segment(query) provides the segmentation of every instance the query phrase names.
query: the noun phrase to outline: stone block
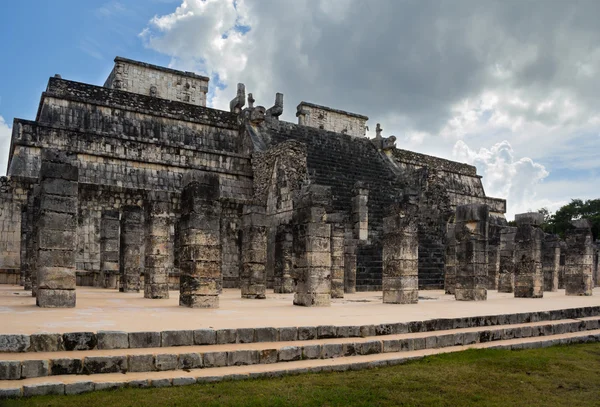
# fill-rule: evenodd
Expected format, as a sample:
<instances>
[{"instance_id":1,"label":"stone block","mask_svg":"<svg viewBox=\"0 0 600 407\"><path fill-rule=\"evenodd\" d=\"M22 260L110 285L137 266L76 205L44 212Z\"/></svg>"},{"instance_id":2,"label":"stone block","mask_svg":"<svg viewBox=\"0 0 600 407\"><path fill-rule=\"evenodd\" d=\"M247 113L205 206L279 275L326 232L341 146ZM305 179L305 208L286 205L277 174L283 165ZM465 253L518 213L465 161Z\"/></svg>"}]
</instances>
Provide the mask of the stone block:
<instances>
[{"instance_id":1,"label":"stone block","mask_svg":"<svg viewBox=\"0 0 600 407\"><path fill-rule=\"evenodd\" d=\"M391 339L393 340L384 340L383 343L383 352L386 353L393 352L397 352L401 351L401 340L395 339Z\"/></svg>"},{"instance_id":2,"label":"stone block","mask_svg":"<svg viewBox=\"0 0 600 407\"><path fill-rule=\"evenodd\" d=\"M254 333L255 331L255 342L275 342L279 340L278 335L278 330L275 328L255 328Z\"/></svg>"},{"instance_id":3,"label":"stone block","mask_svg":"<svg viewBox=\"0 0 600 407\"><path fill-rule=\"evenodd\" d=\"M114 373L125 373L127 370L127 356L123 355L124 356L103 356L85 357L83 364L83 374L89 374Z\"/></svg>"},{"instance_id":4,"label":"stone block","mask_svg":"<svg viewBox=\"0 0 600 407\"><path fill-rule=\"evenodd\" d=\"M65 395L65 384L56 384L40 383L38 384L27 385L23 386L23 396L28 397L48 395Z\"/></svg>"},{"instance_id":5,"label":"stone block","mask_svg":"<svg viewBox=\"0 0 600 407\"><path fill-rule=\"evenodd\" d=\"M51 352L60 351L64 350L64 346L63 339L62 335L57 333L41 333L37 334L32 334L30 337L30 341L31 345L29 351L32 352Z\"/></svg>"},{"instance_id":6,"label":"stone block","mask_svg":"<svg viewBox=\"0 0 600 407\"><path fill-rule=\"evenodd\" d=\"M14 398L18 398L22 396L22 389L19 385L19 387L7 388L0 388L0 400Z\"/></svg>"},{"instance_id":7,"label":"stone block","mask_svg":"<svg viewBox=\"0 0 600 407\"><path fill-rule=\"evenodd\" d=\"M317 335L318 339L331 338L335 338L336 336L336 327L334 326L329 325L325 325L323 326L318 326L317 329Z\"/></svg>"},{"instance_id":8,"label":"stone block","mask_svg":"<svg viewBox=\"0 0 600 407\"><path fill-rule=\"evenodd\" d=\"M235 329L220 329L216 331L216 343L219 344L226 344L235 343L237 339L237 330Z\"/></svg>"},{"instance_id":9,"label":"stone block","mask_svg":"<svg viewBox=\"0 0 600 407\"><path fill-rule=\"evenodd\" d=\"M320 359L322 350L322 346L320 345L307 345L302 348L302 358L305 359Z\"/></svg>"},{"instance_id":10,"label":"stone block","mask_svg":"<svg viewBox=\"0 0 600 407\"><path fill-rule=\"evenodd\" d=\"M323 344L322 349L322 357L323 359L334 358L344 356L343 348L343 344Z\"/></svg>"},{"instance_id":11,"label":"stone block","mask_svg":"<svg viewBox=\"0 0 600 407\"><path fill-rule=\"evenodd\" d=\"M161 346L161 336L159 332L132 332L128 334L129 338L129 348L153 348Z\"/></svg>"},{"instance_id":12,"label":"stone block","mask_svg":"<svg viewBox=\"0 0 600 407\"><path fill-rule=\"evenodd\" d=\"M302 348L297 346L288 346L279 349L278 356L278 360L281 362L301 360L302 356Z\"/></svg>"},{"instance_id":13,"label":"stone block","mask_svg":"<svg viewBox=\"0 0 600 407\"><path fill-rule=\"evenodd\" d=\"M216 367L222 367L227 365L227 352L207 352L202 355L205 368Z\"/></svg>"},{"instance_id":14,"label":"stone block","mask_svg":"<svg viewBox=\"0 0 600 407\"><path fill-rule=\"evenodd\" d=\"M217 343L216 335L216 331L212 329L200 329L194 331L194 343L197 345L212 345Z\"/></svg>"},{"instance_id":15,"label":"stone block","mask_svg":"<svg viewBox=\"0 0 600 407\"><path fill-rule=\"evenodd\" d=\"M346 356L353 356L358 354L358 348L359 344L355 343L344 343L343 346L343 355Z\"/></svg>"},{"instance_id":16,"label":"stone block","mask_svg":"<svg viewBox=\"0 0 600 407\"><path fill-rule=\"evenodd\" d=\"M364 326L360 326L360 335L361 337L365 337L376 336L376 327L373 325L362 325Z\"/></svg>"},{"instance_id":17,"label":"stone block","mask_svg":"<svg viewBox=\"0 0 600 407\"><path fill-rule=\"evenodd\" d=\"M154 371L155 369L154 359L154 355L150 354L144 355L128 355L128 372L147 372Z\"/></svg>"},{"instance_id":18,"label":"stone block","mask_svg":"<svg viewBox=\"0 0 600 407\"><path fill-rule=\"evenodd\" d=\"M97 339L96 335L92 332L73 332L63 334L63 341L65 350L69 351L76 350L89 350L97 348Z\"/></svg>"},{"instance_id":19,"label":"stone block","mask_svg":"<svg viewBox=\"0 0 600 407\"><path fill-rule=\"evenodd\" d=\"M95 389L96 391L109 390L114 390L118 389L123 388L126 386L126 382L115 381L111 381L113 382L96 382L95 385Z\"/></svg>"},{"instance_id":20,"label":"stone block","mask_svg":"<svg viewBox=\"0 0 600 407\"><path fill-rule=\"evenodd\" d=\"M150 387L150 383L149 380L145 379L147 380L134 380L130 381L127 383L127 387L134 388L146 388Z\"/></svg>"},{"instance_id":21,"label":"stone block","mask_svg":"<svg viewBox=\"0 0 600 407\"><path fill-rule=\"evenodd\" d=\"M303 341L308 340L312 340L317 338L317 327L299 327L298 330L298 340Z\"/></svg>"},{"instance_id":22,"label":"stone block","mask_svg":"<svg viewBox=\"0 0 600 407\"><path fill-rule=\"evenodd\" d=\"M201 354L197 353L185 353L179 354L178 365L178 369L195 369L203 367L203 362Z\"/></svg>"},{"instance_id":23,"label":"stone block","mask_svg":"<svg viewBox=\"0 0 600 407\"><path fill-rule=\"evenodd\" d=\"M172 385L175 386L182 386L194 384L196 383L196 379L192 377L181 377L177 378L173 378L172 381Z\"/></svg>"},{"instance_id":24,"label":"stone block","mask_svg":"<svg viewBox=\"0 0 600 407\"><path fill-rule=\"evenodd\" d=\"M227 365L232 366L251 365L259 363L259 352L255 350L236 350L227 352L228 360Z\"/></svg>"},{"instance_id":25,"label":"stone block","mask_svg":"<svg viewBox=\"0 0 600 407\"><path fill-rule=\"evenodd\" d=\"M176 370L178 367L178 354L157 354L155 357L155 365L157 370L160 371Z\"/></svg>"},{"instance_id":26,"label":"stone block","mask_svg":"<svg viewBox=\"0 0 600 407\"><path fill-rule=\"evenodd\" d=\"M49 375L49 360L25 360L21 362L21 378L26 379L26 378L43 377Z\"/></svg>"},{"instance_id":27,"label":"stone block","mask_svg":"<svg viewBox=\"0 0 600 407\"><path fill-rule=\"evenodd\" d=\"M17 380L21 378L21 363L18 361L0 361L0 380Z\"/></svg>"},{"instance_id":28,"label":"stone block","mask_svg":"<svg viewBox=\"0 0 600 407\"><path fill-rule=\"evenodd\" d=\"M38 289L36 295L36 305L43 308L74 308L76 304L76 290L72 289Z\"/></svg>"},{"instance_id":29,"label":"stone block","mask_svg":"<svg viewBox=\"0 0 600 407\"><path fill-rule=\"evenodd\" d=\"M543 214L535 212L531 212L529 213L515 214L515 222L519 225L526 225L539 226L544 223L544 218Z\"/></svg>"},{"instance_id":30,"label":"stone block","mask_svg":"<svg viewBox=\"0 0 600 407\"><path fill-rule=\"evenodd\" d=\"M96 335L97 339L97 345L98 349L125 349L129 348L129 336L127 332L119 331L98 331Z\"/></svg>"},{"instance_id":31,"label":"stone block","mask_svg":"<svg viewBox=\"0 0 600 407\"><path fill-rule=\"evenodd\" d=\"M83 381L81 382L71 383L65 384L65 394L68 395L80 394L88 392L94 391L95 387L94 382L88 381Z\"/></svg>"},{"instance_id":32,"label":"stone block","mask_svg":"<svg viewBox=\"0 0 600 407\"><path fill-rule=\"evenodd\" d=\"M30 339L29 335L17 335L7 334L5 335L0 335L0 352L23 352L27 351L30 347Z\"/></svg>"},{"instance_id":33,"label":"stone block","mask_svg":"<svg viewBox=\"0 0 600 407\"><path fill-rule=\"evenodd\" d=\"M176 330L172 331L165 331L161 332L161 341L162 347L179 346L189 346L194 345L194 331L190 330Z\"/></svg>"},{"instance_id":34,"label":"stone block","mask_svg":"<svg viewBox=\"0 0 600 407\"><path fill-rule=\"evenodd\" d=\"M254 342L254 328L238 328L237 331L237 343L250 343Z\"/></svg>"},{"instance_id":35,"label":"stone block","mask_svg":"<svg viewBox=\"0 0 600 407\"><path fill-rule=\"evenodd\" d=\"M266 364L277 363L278 354L278 350L276 349L264 349L259 351L259 363L262 364Z\"/></svg>"},{"instance_id":36,"label":"stone block","mask_svg":"<svg viewBox=\"0 0 600 407\"><path fill-rule=\"evenodd\" d=\"M82 374L83 364L81 359L67 358L59 358L57 359L52 359L50 365L50 371L52 376L61 375L71 375Z\"/></svg>"},{"instance_id":37,"label":"stone block","mask_svg":"<svg viewBox=\"0 0 600 407\"><path fill-rule=\"evenodd\" d=\"M368 355L372 354L381 353L383 349L382 346L382 342L380 341L367 341L369 342L364 342L360 344L360 354L363 355Z\"/></svg>"},{"instance_id":38,"label":"stone block","mask_svg":"<svg viewBox=\"0 0 600 407\"><path fill-rule=\"evenodd\" d=\"M298 328L294 327L283 327L278 329L279 331L279 337L280 341L294 341L298 340Z\"/></svg>"}]
</instances>

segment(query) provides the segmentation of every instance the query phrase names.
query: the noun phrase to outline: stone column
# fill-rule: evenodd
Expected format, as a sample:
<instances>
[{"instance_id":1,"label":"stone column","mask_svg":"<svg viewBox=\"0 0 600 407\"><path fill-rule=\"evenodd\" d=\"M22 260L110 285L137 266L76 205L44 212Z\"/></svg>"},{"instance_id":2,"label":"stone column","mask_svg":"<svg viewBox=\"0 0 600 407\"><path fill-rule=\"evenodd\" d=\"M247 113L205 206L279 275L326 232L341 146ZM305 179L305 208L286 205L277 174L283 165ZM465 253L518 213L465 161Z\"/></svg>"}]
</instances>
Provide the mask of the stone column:
<instances>
[{"instance_id":1,"label":"stone column","mask_svg":"<svg viewBox=\"0 0 600 407\"><path fill-rule=\"evenodd\" d=\"M497 290L499 281L500 257L500 236L502 228L501 221L499 218L490 217L490 223L488 227L488 277L487 290Z\"/></svg>"},{"instance_id":2,"label":"stone column","mask_svg":"<svg viewBox=\"0 0 600 407\"><path fill-rule=\"evenodd\" d=\"M168 282L169 274L173 267L169 254L173 249L173 243L170 238L172 225L170 216L171 208L171 204L168 193L164 192L154 191L148 195L145 207L145 235L144 288L144 297L151 299L169 299Z\"/></svg>"},{"instance_id":3,"label":"stone column","mask_svg":"<svg viewBox=\"0 0 600 407\"><path fill-rule=\"evenodd\" d=\"M184 176L183 183L184 187L181 198L181 211L180 232L181 236L180 265L180 290L179 305L194 308L217 308L219 304L219 293L221 289L222 273L222 251L220 231L220 220L222 210L220 200L219 180L217 176L198 173L189 173Z\"/></svg>"},{"instance_id":4,"label":"stone column","mask_svg":"<svg viewBox=\"0 0 600 407\"><path fill-rule=\"evenodd\" d=\"M418 303L418 240L416 218L415 213L393 206L388 216L384 218L383 227L383 268L382 275L383 303L402 304Z\"/></svg>"},{"instance_id":5,"label":"stone column","mask_svg":"<svg viewBox=\"0 0 600 407\"><path fill-rule=\"evenodd\" d=\"M101 217L100 232L100 238L101 278L101 286L104 288L118 288L119 272L119 229L120 227L119 212L112 210L102 211Z\"/></svg>"},{"instance_id":6,"label":"stone column","mask_svg":"<svg viewBox=\"0 0 600 407\"><path fill-rule=\"evenodd\" d=\"M456 281L455 296L456 300L471 301L487 300L487 292L486 288L487 278L488 234L489 209L487 205L479 204L460 205L456 209L456 224L455 231L457 255Z\"/></svg>"},{"instance_id":7,"label":"stone column","mask_svg":"<svg viewBox=\"0 0 600 407\"><path fill-rule=\"evenodd\" d=\"M312 184L303 186L294 204L293 224L294 276L296 280L296 290L294 298L294 305L307 306L329 306L331 297L331 226L326 223L326 210L331 204L331 192L328 187Z\"/></svg>"},{"instance_id":8,"label":"stone column","mask_svg":"<svg viewBox=\"0 0 600 407\"><path fill-rule=\"evenodd\" d=\"M65 308L76 307L76 266L75 262L78 194L78 169L75 163L64 153L50 150L43 150L40 172L40 191L39 209L36 220L37 226L37 289L36 302L39 307L58 308Z\"/></svg>"},{"instance_id":9,"label":"stone column","mask_svg":"<svg viewBox=\"0 0 600 407\"><path fill-rule=\"evenodd\" d=\"M331 226L331 237L330 241L331 253L331 298L344 298L344 279L345 275L344 260L345 248L344 244L345 240L345 225L347 220L343 213L327 214L327 219Z\"/></svg>"},{"instance_id":10,"label":"stone column","mask_svg":"<svg viewBox=\"0 0 600 407\"><path fill-rule=\"evenodd\" d=\"M545 235L542 247L542 271L544 278L544 291L554 292L558 290L558 278L560 266L560 258L561 252L558 235L546 234Z\"/></svg>"},{"instance_id":11,"label":"stone column","mask_svg":"<svg viewBox=\"0 0 600 407\"><path fill-rule=\"evenodd\" d=\"M275 253L274 258L274 293L294 293L294 284L292 275L293 271L293 238L292 233L293 227L289 224L282 224L277 226L274 249Z\"/></svg>"},{"instance_id":12,"label":"stone column","mask_svg":"<svg viewBox=\"0 0 600 407\"><path fill-rule=\"evenodd\" d=\"M515 237L515 271L514 296L521 298L539 298L543 297L543 279L541 259L542 261L542 243L544 239L544 233L539 227L544 221L542 214L532 212L532 213L517 214L515 218L517 225L517 231Z\"/></svg>"},{"instance_id":13,"label":"stone column","mask_svg":"<svg viewBox=\"0 0 600 407\"><path fill-rule=\"evenodd\" d=\"M369 191L363 183L359 181L355 185L353 190L354 196L352 199L352 219L354 231L354 238L364 242L368 240L368 197Z\"/></svg>"},{"instance_id":14,"label":"stone column","mask_svg":"<svg viewBox=\"0 0 600 407\"><path fill-rule=\"evenodd\" d=\"M119 290L122 292L140 292L140 279L142 271L142 252L144 235L143 220L143 210L138 207L130 206L124 208L121 219L120 252L119 266L120 270L120 278L121 280Z\"/></svg>"},{"instance_id":15,"label":"stone column","mask_svg":"<svg viewBox=\"0 0 600 407\"><path fill-rule=\"evenodd\" d=\"M500 264L498 284L498 292L510 293L514 292L515 257L515 237L517 229L516 227L507 227L502 228L500 235Z\"/></svg>"},{"instance_id":16,"label":"stone column","mask_svg":"<svg viewBox=\"0 0 600 407\"><path fill-rule=\"evenodd\" d=\"M33 251L33 217L34 213L33 204L33 197L31 192L28 196L27 205L23 208L21 226L22 230L21 239L21 263L20 265L23 278L23 284L24 290L32 290L32 276L33 260L35 257Z\"/></svg>"},{"instance_id":17,"label":"stone column","mask_svg":"<svg viewBox=\"0 0 600 407\"><path fill-rule=\"evenodd\" d=\"M37 270L38 248L39 250L38 238L39 224L36 220L39 215L41 195L41 189L40 185L34 185L32 191L32 205L31 212L32 210L31 220L32 224L31 231L31 258L29 261L29 268L31 284L32 297L36 297L38 285L37 286L38 276Z\"/></svg>"},{"instance_id":18,"label":"stone column","mask_svg":"<svg viewBox=\"0 0 600 407\"><path fill-rule=\"evenodd\" d=\"M446 231L445 259L444 266L445 277L444 284L445 294L455 295L456 273L456 254L455 223L448 223Z\"/></svg>"},{"instance_id":19,"label":"stone column","mask_svg":"<svg viewBox=\"0 0 600 407\"><path fill-rule=\"evenodd\" d=\"M600 286L600 265L599 267L600 259L600 241L598 240L597 239L594 245L594 257L593 255L594 263L594 278L595 286Z\"/></svg>"},{"instance_id":20,"label":"stone column","mask_svg":"<svg viewBox=\"0 0 600 407\"><path fill-rule=\"evenodd\" d=\"M346 225L345 229L344 250L344 293L356 293L356 282L357 260L357 241L354 237L353 229L350 225Z\"/></svg>"},{"instance_id":21,"label":"stone column","mask_svg":"<svg viewBox=\"0 0 600 407\"><path fill-rule=\"evenodd\" d=\"M244 206L244 213L242 223L242 268L240 278L241 294L242 298L255 299L265 299L267 278L266 271L267 249L267 220L264 207L252 205Z\"/></svg>"},{"instance_id":22,"label":"stone column","mask_svg":"<svg viewBox=\"0 0 600 407\"><path fill-rule=\"evenodd\" d=\"M592 295L593 283L593 242L591 230L591 223L586 219L580 219L571 222L573 229L567 230L565 238L567 246L565 254L565 291L566 295L577 296L588 296Z\"/></svg>"}]
</instances>

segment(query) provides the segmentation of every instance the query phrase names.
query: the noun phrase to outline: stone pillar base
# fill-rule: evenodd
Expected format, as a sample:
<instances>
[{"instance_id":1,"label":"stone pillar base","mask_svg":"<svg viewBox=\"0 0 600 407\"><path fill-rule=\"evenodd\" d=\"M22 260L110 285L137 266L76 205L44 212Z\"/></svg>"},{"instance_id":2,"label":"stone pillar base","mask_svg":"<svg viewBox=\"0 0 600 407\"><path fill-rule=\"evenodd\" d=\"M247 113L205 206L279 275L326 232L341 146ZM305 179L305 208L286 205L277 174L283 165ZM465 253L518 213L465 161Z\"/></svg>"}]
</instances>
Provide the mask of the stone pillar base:
<instances>
[{"instance_id":1,"label":"stone pillar base","mask_svg":"<svg viewBox=\"0 0 600 407\"><path fill-rule=\"evenodd\" d=\"M36 306L44 308L74 308L76 304L76 290L62 290L48 289L38 288L37 292L36 301Z\"/></svg>"},{"instance_id":2,"label":"stone pillar base","mask_svg":"<svg viewBox=\"0 0 600 407\"><path fill-rule=\"evenodd\" d=\"M487 291L485 288L471 289L463 289L455 288L455 299L459 301L483 301L487 300Z\"/></svg>"},{"instance_id":3,"label":"stone pillar base","mask_svg":"<svg viewBox=\"0 0 600 407\"><path fill-rule=\"evenodd\" d=\"M333 280L331 283L331 298L344 298L344 285L343 281Z\"/></svg>"},{"instance_id":4,"label":"stone pillar base","mask_svg":"<svg viewBox=\"0 0 600 407\"><path fill-rule=\"evenodd\" d=\"M514 291L513 275L511 274L499 274L498 292L507 293L513 293Z\"/></svg>"},{"instance_id":5,"label":"stone pillar base","mask_svg":"<svg viewBox=\"0 0 600 407\"><path fill-rule=\"evenodd\" d=\"M298 306L317 307L327 307L331 305L331 296L328 294L306 293L295 293L293 304Z\"/></svg>"},{"instance_id":6,"label":"stone pillar base","mask_svg":"<svg viewBox=\"0 0 600 407\"><path fill-rule=\"evenodd\" d=\"M153 299L168 299L169 297L168 284L146 284L144 287L144 298Z\"/></svg>"},{"instance_id":7,"label":"stone pillar base","mask_svg":"<svg viewBox=\"0 0 600 407\"><path fill-rule=\"evenodd\" d=\"M263 284L244 284L242 281L241 288L241 297L248 299L266 299L266 286Z\"/></svg>"},{"instance_id":8,"label":"stone pillar base","mask_svg":"<svg viewBox=\"0 0 600 407\"><path fill-rule=\"evenodd\" d=\"M592 296L593 280L591 275L565 275L565 294L569 296Z\"/></svg>"},{"instance_id":9,"label":"stone pillar base","mask_svg":"<svg viewBox=\"0 0 600 407\"><path fill-rule=\"evenodd\" d=\"M400 290L396 291L386 290L383 291L383 303L394 304L409 304L418 303L418 290L412 289L408 290Z\"/></svg>"},{"instance_id":10,"label":"stone pillar base","mask_svg":"<svg viewBox=\"0 0 600 407\"><path fill-rule=\"evenodd\" d=\"M179 301L179 305L191 308L219 308L219 299L218 295L180 295Z\"/></svg>"},{"instance_id":11,"label":"stone pillar base","mask_svg":"<svg viewBox=\"0 0 600 407\"><path fill-rule=\"evenodd\" d=\"M274 280L274 293L284 294L287 293L294 293L295 290L294 285L293 279L291 277L287 277L281 278L275 277Z\"/></svg>"},{"instance_id":12,"label":"stone pillar base","mask_svg":"<svg viewBox=\"0 0 600 407\"><path fill-rule=\"evenodd\" d=\"M517 298L543 298L543 276L534 276L532 277L524 275L526 276L515 276L514 297Z\"/></svg>"}]
</instances>

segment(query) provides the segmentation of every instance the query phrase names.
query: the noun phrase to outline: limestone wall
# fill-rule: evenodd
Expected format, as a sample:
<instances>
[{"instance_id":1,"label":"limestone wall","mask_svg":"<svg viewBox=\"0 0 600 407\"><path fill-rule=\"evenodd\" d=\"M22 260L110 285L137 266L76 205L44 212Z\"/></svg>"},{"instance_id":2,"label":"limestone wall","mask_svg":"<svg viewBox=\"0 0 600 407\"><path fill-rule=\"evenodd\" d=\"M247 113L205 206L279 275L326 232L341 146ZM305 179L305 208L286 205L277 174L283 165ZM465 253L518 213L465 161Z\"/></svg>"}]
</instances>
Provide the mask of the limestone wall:
<instances>
[{"instance_id":1,"label":"limestone wall","mask_svg":"<svg viewBox=\"0 0 600 407\"><path fill-rule=\"evenodd\" d=\"M298 124L343 134L347 134L353 137L366 137L366 123L368 117L322 106L306 102L301 102L297 107Z\"/></svg>"},{"instance_id":2,"label":"limestone wall","mask_svg":"<svg viewBox=\"0 0 600 407\"><path fill-rule=\"evenodd\" d=\"M115 57L115 66L104 84L107 88L123 90L129 92L202 106L206 106L206 95L208 91L209 78L189 72L183 72L163 67L157 66L120 57Z\"/></svg>"}]
</instances>

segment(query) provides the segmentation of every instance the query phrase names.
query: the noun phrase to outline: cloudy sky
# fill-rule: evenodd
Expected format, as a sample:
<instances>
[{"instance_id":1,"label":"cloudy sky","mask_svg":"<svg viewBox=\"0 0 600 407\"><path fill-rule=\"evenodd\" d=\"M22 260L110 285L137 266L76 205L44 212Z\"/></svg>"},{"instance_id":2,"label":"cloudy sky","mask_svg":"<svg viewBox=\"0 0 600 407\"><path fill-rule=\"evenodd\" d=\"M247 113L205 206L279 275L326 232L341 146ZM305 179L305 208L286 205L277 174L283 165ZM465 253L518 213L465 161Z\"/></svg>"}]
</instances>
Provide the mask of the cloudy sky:
<instances>
[{"instance_id":1,"label":"cloudy sky","mask_svg":"<svg viewBox=\"0 0 600 407\"><path fill-rule=\"evenodd\" d=\"M106 1L43 0L0 6L10 18L0 25L0 38L6 63L0 65L0 153L4 161L13 117L33 118L48 76L60 72L64 78L102 84L116 55L198 72L211 77L210 106L225 110L238 82L244 82L259 104L272 105L276 91L285 94L284 120L295 121L295 106L302 100L365 114L372 130L379 121L386 135L396 135L398 147L477 165L488 195L508 199L508 219L516 213L546 207L553 211L573 198L600 198L600 79L600 1L382 0L134 0Z\"/></svg>"}]
</instances>

